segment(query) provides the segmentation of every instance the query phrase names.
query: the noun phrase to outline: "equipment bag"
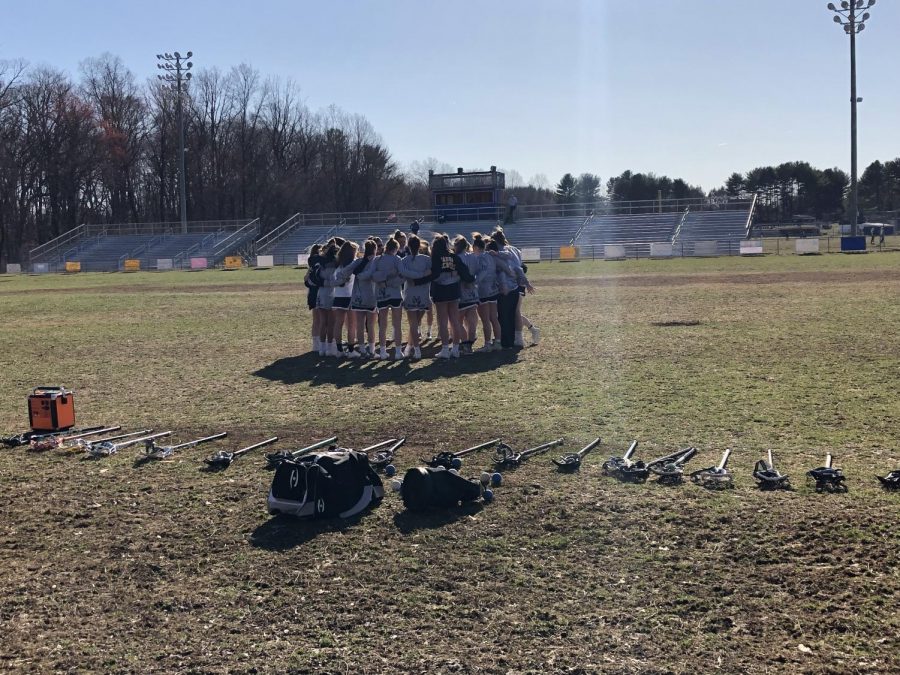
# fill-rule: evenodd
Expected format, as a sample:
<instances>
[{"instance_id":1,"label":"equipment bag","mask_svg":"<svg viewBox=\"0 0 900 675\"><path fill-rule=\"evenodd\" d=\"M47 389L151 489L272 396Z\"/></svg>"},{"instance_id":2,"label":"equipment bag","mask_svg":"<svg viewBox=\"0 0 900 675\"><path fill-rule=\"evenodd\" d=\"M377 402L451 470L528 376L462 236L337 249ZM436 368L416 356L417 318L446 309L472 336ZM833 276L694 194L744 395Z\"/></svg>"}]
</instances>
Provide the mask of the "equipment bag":
<instances>
[{"instance_id":1,"label":"equipment bag","mask_svg":"<svg viewBox=\"0 0 900 675\"><path fill-rule=\"evenodd\" d=\"M370 465L366 455L352 450L338 449L320 453L313 453L285 461L276 469L267 502L270 514L282 513L305 518L349 518L358 514L371 505L377 505L382 500L384 493L382 482Z\"/></svg>"},{"instance_id":2,"label":"equipment bag","mask_svg":"<svg viewBox=\"0 0 900 675\"><path fill-rule=\"evenodd\" d=\"M407 509L415 511L431 508L445 508L455 506L462 502L470 502L479 499L482 493L481 484L476 480L465 479L454 470L449 470L443 467L418 467L409 469L404 476L401 491L404 504Z\"/></svg>"}]
</instances>

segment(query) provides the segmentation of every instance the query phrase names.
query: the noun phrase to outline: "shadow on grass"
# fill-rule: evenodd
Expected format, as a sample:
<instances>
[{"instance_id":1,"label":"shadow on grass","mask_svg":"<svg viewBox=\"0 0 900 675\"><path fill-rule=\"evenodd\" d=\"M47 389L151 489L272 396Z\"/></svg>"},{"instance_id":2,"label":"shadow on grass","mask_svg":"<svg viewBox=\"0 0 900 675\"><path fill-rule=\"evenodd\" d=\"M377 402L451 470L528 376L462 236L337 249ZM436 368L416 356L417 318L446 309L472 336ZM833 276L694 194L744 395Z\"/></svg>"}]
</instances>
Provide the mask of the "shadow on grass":
<instances>
[{"instance_id":1,"label":"shadow on grass","mask_svg":"<svg viewBox=\"0 0 900 675\"><path fill-rule=\"evenodd\" d=\"M455 507L418 512L409 511L405 509L394 516L395 525L402 533L407 534L424 529L435 529L457 521L463 518L472 516L482 511L484 507L481 501L468 503Z\"/></svg>"},{"instance_id":2,"label":"shadow on grass","mask_svg":"<svg viewBox=\"0 0 900 675\"><path fill-rule=\"evenodd\" d=\"M300 519L283 514L275 515L255 529L250 536L249 541L252 547L273 551L284 551L305 544L321 534L331 532L341 532L359 523L369 511L369 509L359 516L348 519L337 518L322 520Z\"/></svg>"},{"instance_id":3,"label":"shadow on grass","mask_svg":"<svg viewBox=\"0 0 900 675\"><path fill-rule=\"evenodd\" d=\"M407 360L393 361L340 359L329 357L321 357L313 352L298 356L282 358L254 372L254 376L287 384L309 383L315 386L329 384L340 388L357 385L372 387L387 383L430 382L436 380L483 372L514 363L518 360L518 350L511 349L487 354L474 354L448 360L425 357L421 361L413 362Z\"/></svg>"}]
</instances>

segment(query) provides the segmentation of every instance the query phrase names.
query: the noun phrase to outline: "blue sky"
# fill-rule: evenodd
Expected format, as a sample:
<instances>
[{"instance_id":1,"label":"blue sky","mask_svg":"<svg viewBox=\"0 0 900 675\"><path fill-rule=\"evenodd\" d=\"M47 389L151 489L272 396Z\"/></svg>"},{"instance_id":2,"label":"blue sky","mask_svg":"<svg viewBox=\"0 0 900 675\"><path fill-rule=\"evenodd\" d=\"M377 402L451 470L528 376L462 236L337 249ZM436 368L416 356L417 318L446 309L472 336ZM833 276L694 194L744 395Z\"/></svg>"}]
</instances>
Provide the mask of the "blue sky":
<instances>
[{"instance_id":1,"label":"blue sky","mask_svg":"<svg viewBox=\"0 0 900 675\"><path fill-rule=\"evenodd\" d=\"M543 172L554 184L565 171L599 173L603 180L626 169L680 176L707 189L722 184L730 171L803 158L820 167L839 166L849 170L849 41L820 0L691 0L572 0L568 2L525 0L447 0L211 1L0 0L0 59L19 57L76 73L80 60L109 51L120 56L140 79L155 75L156 52L193 49L197 67L251 64L263 74L295 79L310 109L333 104L368 117L401 164L433 156L455 166L486 168L492 164L516 170L526 178ZM873 160L900 156L900 2L879 0L858 43L860 114L860 171Z\"/></svg>"}]
</instances>

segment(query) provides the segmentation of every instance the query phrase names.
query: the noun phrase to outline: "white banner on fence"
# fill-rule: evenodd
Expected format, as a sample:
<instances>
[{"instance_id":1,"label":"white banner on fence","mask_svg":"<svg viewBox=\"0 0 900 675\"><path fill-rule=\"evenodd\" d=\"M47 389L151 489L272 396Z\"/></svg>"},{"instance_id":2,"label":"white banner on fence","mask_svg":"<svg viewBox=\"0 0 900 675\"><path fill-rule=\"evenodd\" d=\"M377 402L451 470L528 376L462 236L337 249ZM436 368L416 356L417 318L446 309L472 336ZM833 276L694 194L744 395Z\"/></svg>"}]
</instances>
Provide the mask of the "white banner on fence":
<instances>
[{"instance_id":1,"label":"white banner on fence","mask_svg":"<svg viewBox=\"0 0 900 675\"><path fill-rule=\"evenodd\" d=\"M745 240L740 242L740 255L763 255L763 244L762 240Z\"/></svg>"},{"instance_id":2,"label":"white banner on fence","mask_svg":"<svg viewBox=\"0 0 900 675\"><path fill-rule=\"evenodd\" d=\"M616 244L614 245L604 245L604 259L611 260L623 259L626 257L625 246L623 245Z\"/></svg>"},{"instance_id":3,"label":"white banner on fence","mask_svg":"<svg viewBox=\"0 0 900 675\"><path fill-rule=\"evenodd\" d=\"M6 265L6 274L21 274L21 264L14 263L10 263Z\"/></svg>"},{"instance_id":4,"label":"white banner on fence","mask_svg":"<svg viewBox=\"0 0 900 675\"><path fill-rule=\"evenodd\" d=\"M818 254L820 251L820 240L817 238L801 238L796 240L795 245L795 252L800 255L807 254Z\"/></svg>"},{"instance_id":5,"label":"white banner on fence","mask_svg":"<svg viewBox=\"0 0 900 675\"><path fill-rule=\"evenodd\" d=\"M717 241L698 241L694 243L694 255L702 257L713 257L717 255Z\"/></svg>"},{"instance_id":6,"label":"white banner on fence","mask_svg":"<svg viewBox=\"0 0 900 675\"><path fill-rule=\"evenodd\" d=\"M274 255L257 255L256 266L258 268L270 268L274 266Z\"/></svg>"},{"instance_id":7,"label":"white banner on fence","mask_svg":"<svg viewBox=\"0 0 900 675\"><path fill-rule=\"evenodd\" d=\"M302 267L308 267L308 262L309 254L297 254L297 266Z\"/></svg>"},{"instance_id":8,"label":"white banner on fence","mask_svg":"<svg viewBox=\"0 0 900 675\"><path fill-rule=\"evenodd\" d=\"M32 272L35 274L44 274L49 273L49 263L34 263L32 267Z\"/></svg>"},{"instance_id":9,"label":"white banner on fence","mask_svg":"<svg viewBox=\"0 0 900 675\"><path fill-rule=\"evenodd\" d=\"M664 258L673 256L673 245L669 242L656 242L650 244L650 256L653 258Z\"/></svg>"},{"instance_id":10,"label":"white banner on fence","mask_svg":"<svg viewBox=\"0 0 900 675\"><path fill-rule=\"evenodd\" d=\"M191 270L200 270L207 269L208 264L207 262L207 258L203 257L199 257L195 258L190 258L190 266Z\"/></svg>"},{"instance_id":11,"label":"white banner on fence","mask_svg":"<svg viewBox=\"0 0 900 675\"><path fill-rule=\"evenodd\" d=\"M173 270L173 259L157 259L157 270Z\"/></svg>"},{"instance_id":12,"label":"white banner on fence","mask_svg":"<svg viewBox=\"0 0 900 675\"><path fill-rule=\"evenodd\" d=\"M527 247L521 249L522 261L527 263L530 262L540 262L541 258L541 249L538 247Z\"/></svg>"}]
</instances>

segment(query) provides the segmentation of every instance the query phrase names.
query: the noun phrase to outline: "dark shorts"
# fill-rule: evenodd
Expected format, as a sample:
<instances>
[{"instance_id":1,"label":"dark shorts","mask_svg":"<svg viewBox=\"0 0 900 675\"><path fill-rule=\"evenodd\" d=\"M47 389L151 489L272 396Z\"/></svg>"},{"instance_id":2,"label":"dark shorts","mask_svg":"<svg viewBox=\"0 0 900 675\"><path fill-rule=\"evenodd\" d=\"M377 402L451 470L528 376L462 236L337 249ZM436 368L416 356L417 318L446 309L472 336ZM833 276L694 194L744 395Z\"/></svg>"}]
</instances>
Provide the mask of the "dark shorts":
<instances>
[{"instance_id":1,"label":"dark shorts","mask_svg":"<svg viewBox=\"0 0 900 675\"><path fill-rule=\"evenodd\" d=\"M447 285L443 285L435 283L432 283L430 289L431 298L434 303L458 301L460 297L460 286L458 282Z\"/></svg>"},{"instance_id":2,"label":"dark shorts","mask_svg":"<svg viewBox=\"0 0 900 675\"><path fill-rule=\"evenodd\" d=\"M308 309L312 310L316 308L316 299L318 291L318 287L309 287L308 290L308 294L307 299Z\"/></svg>"},{"instance_id":3,"label":"dark shorts","mask_svg":"<svg viewBox=\"0 0 900 675\"><path fill-rule=\"evenodd\" d=\"M365 307L351 304L350 309L355 312L359 312L368 313L377 311L375 307Z\"/></svg>"},{"instance_id":4,"label":"dark shorts","mask_svg":"<svg viewBox=\"0 0 900 675\"><path fill-rule=\"evenodd\" d=\"M332 309L348 309L350 306L350 297L335 297L333 300Z\"/></svg>"},{"instance_id":5,"label":"dark shorts","mask_svg":"<svg viewBox=\"0 0 900 675\"><path fill-rule=\"evenodd\" d=\"M496 304L500 298L500 294L496 294L494 295L485 297L480 299L479 304Z\"/></svg>"},{"instance_id":6,"label":"dark shorts","mask_svg":"<svg viewBox=\"0 0 900 675\"><path fill-rule=\"evenodd\" d=\"M459 309L462 310L477 306L479 303L479 301L460 301L459 305Z\"/></svg>"},{"instance_id":7,"label":"dark shorts","mask_svg":"<svg viewBox=\"0 0 900 675\"><path fill-rule=\"evenodd\" d=\"M524 296L526 295L526 291L525 287L521 286L519 286L517 290L518 290L519 295Z\"/></svg>"},{"instance_id":8,"label":"dark shorts","mask_svg":"<svg viewBox=\"0 0 900 675\"><path fill-rule=\"evenodd\" d=\"M402 300L398 298L393 299L381 300L377 302L378 309L391 308L397 308L401 307Z\"/></svg>"}]
</instances>

